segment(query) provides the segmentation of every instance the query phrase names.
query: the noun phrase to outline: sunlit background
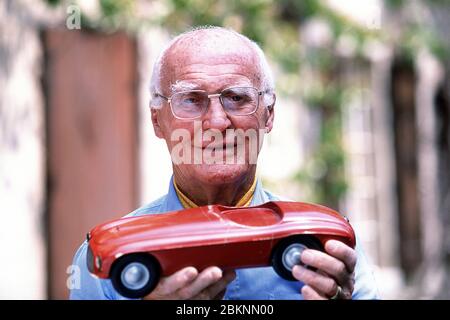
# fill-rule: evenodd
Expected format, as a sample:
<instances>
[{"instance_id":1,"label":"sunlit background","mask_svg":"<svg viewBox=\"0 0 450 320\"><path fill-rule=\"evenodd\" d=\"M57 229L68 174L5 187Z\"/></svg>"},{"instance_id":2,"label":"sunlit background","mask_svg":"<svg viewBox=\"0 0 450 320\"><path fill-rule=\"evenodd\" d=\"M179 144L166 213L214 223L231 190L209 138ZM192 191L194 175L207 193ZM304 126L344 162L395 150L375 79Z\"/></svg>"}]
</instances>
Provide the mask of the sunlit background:
<instances>
[{"instance_id":1,"label":"sunlit background","mask_svg":"<svg viewBox=\"0 0 450 320\"><path fill-rule=\"evenodd\" d=\"M388 299L450 299L450 1L354 0L248 0L244 1L166 0L155 1L107 0L62 1L0 0L0 299L64 299L68 297L67 280L72 257L88 230L102 221L119 217L166 193L171 172L170 159L163 142L154 137L148 109L150 76L154 59L171 37L198 25L215 25L233 28L259 43L266 53L276 77L278 95L274 129L267 138L259 161L258 174L267 189L292 200L317 202L335 208L349 217L372 264L382 298Z\"/></svg>"}]
</instances>

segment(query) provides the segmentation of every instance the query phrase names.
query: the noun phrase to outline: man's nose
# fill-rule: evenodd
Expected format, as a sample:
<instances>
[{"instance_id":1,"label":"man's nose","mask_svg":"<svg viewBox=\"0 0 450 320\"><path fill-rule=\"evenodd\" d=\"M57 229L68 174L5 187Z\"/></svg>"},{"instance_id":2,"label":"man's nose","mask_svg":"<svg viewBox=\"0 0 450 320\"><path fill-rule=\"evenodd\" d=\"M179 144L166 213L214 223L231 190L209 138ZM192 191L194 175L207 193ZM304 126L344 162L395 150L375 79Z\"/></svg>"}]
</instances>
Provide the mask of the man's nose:
<instances>
[{"instance_id":1,"label":"man's nose","mask_svg":"<svg viewBox=\"0 0 450 320\"><path fill-rule=\"evenodd\" d=\"M210 97L209 103L207 112L204 117L203 124L203 130L212 129L216 129L222 131L226 129L231 126L231 122L224 110L219 98L220 97Z\"/></svg>"}]
</instances>

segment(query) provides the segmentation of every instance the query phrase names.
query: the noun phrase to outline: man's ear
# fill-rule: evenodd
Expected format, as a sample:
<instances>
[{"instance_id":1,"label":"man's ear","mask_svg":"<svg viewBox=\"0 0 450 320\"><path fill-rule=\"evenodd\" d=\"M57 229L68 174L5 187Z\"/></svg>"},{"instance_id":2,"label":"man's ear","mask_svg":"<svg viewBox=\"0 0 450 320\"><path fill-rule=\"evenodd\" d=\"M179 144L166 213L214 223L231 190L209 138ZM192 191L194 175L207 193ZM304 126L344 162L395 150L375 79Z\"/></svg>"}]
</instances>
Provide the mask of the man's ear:
<instances>
[{"instance_id":1,"label":"man's ear","mask_svg":"<svg viewBox=\"0 0 450 320\"><path fill-rule=\"evenodd\" d=\"M268 117L267 117L265 125L266 133L268 133L272 130L274 118L274 108L276 100L276 96L274 92L273 94L273 99L271 99L271 104L267 106L266 106L268 113Z\"/></svg>"},{"instance_id":2,"label":"man's ear","mask_svg":"<svg viewBox=\"0 0 450 320\"><path fill-rule=\"evenodd\" d=\"M158 112L159 110L152 108L150 108L151 113L151 117L155 135L159 138L164 138L161 126L159 120L160 113Z\"/></svg>"}]
</instances>

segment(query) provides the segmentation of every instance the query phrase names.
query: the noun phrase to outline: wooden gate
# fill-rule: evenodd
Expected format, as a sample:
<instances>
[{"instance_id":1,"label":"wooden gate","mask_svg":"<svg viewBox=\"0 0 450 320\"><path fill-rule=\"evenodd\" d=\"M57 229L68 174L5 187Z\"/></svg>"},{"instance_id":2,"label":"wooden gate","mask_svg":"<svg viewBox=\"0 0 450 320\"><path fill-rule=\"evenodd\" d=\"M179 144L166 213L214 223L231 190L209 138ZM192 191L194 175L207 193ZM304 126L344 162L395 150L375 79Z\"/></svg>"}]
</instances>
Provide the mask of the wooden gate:
<instances>
[{"instance_id":1,"label":"wooden gate","mask_svg":"<svg viewBox=\"0 0 450 320\"><path fill-rule=\"evenodd\" d=\"M137 176L137 102L136 93L137 89L136 48L135 42L123 33L107 35L92 32L63 30L49 30L44 33L43 38L46 65L44 77L44 84L47 100L48 192L48 208L49 254L48 258L49 276L49 298L64 299L68 297L67 278L67 269L70 265L75 251L83 241L88 230L100 222L122 216L135 208L138 195L136 176Z\"/></svg>"}]
</instances>

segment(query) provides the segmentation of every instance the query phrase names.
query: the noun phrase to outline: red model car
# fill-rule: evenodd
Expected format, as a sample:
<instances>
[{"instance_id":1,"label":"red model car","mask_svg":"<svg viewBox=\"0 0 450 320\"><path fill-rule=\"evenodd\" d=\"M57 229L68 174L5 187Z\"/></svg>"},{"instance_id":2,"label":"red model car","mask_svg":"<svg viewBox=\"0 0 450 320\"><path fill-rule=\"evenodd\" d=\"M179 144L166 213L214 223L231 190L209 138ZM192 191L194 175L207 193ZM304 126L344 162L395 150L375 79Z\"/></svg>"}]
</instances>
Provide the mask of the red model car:
<instances>
[{"instance_id":1,"label":"red model car","mask_svg":"<svg viewBox=\"0 0 450 320\"><path fill-rule=\"evenodd\" d=\"M354 232L347 219L331 209L318 205L295 202L272 201L255 207L229 207L218 205L212 205L160 214L153 214L119 219L97 226L87 235L89 246L87 254L88 271L101 278L110 278L114 287L121 295L131 298L143 297L151 292L159 281L160 276L167 276L187 266L193 266L200 270L213 265L226 269L263 266L272 265L278 275L285 279L294 280L291 270L295 264L301 264L300 259L301 252L306 248L321 250L328 239L337 239L352 247L356 246Z\"/></svg>"}]
</instances>

